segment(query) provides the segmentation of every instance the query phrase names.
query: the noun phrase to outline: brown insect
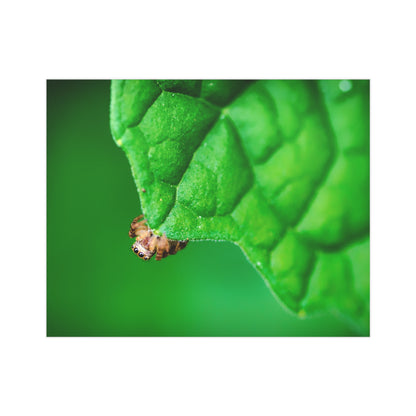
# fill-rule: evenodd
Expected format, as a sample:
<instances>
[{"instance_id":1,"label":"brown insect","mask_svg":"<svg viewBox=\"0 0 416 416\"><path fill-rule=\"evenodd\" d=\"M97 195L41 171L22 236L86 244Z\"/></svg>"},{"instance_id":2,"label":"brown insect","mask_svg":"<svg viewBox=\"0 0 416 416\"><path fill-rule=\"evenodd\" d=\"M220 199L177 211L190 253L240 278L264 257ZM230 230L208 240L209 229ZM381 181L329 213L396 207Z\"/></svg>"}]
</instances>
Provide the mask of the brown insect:
<instances>
[{"instance_id":1,"label":"brown insect","mask_svg":"<svg viewBox=\"0 0 416 416\"><path fill-rule=\"evenodd\" d=\"M156 260L161 260L169 255L173 255L187 246L189 240L172 240L167 238L165 234L162 236L155 235L150 227L146 224L147 220L143 218L143 214L133 219L130 227L129 234L130 238L136 238L136 240L132 246L132 250L136 255L144 260L149 260L156 252Z\"/></svg>"}]
</instances>

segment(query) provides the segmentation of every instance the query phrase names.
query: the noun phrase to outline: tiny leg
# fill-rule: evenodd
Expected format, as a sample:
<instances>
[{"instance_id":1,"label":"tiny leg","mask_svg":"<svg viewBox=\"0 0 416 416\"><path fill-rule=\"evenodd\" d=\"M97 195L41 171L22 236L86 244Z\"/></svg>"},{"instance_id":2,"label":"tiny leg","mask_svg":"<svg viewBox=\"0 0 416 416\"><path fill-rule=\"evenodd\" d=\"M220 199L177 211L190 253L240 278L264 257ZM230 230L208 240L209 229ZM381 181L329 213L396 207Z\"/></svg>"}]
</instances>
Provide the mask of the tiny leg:
<instances>
[{"instance_id":1,"label":"tiny leg","mask_svg":"<svg viewBox=\"0 0 416 416\"><path fill-rule=\"evenodd\" d=\"M143 214L140 215L134 218L132 222L139 222L137 221L141 219L145 216Z\"/></svg>"},{"instance_id":2,"label":"tiny leg","mask_svg":"<svg viewBox=\"0 0 416 416\"><path fill-rule=\"evenodd\" d=\"M164 233L163 236L158 238L157 245L157 247L156 260L160 260L168 255L169 255L169 241Z\"/></svg>"},{"instance_id":3,"label":"tiny leg","mask_svg":"<svg viewBox=\"0 0 416 416\"><path fill-rule=\"evenodd\" d=\"M129 232L129 236L132 238L136 237L140 237L143 232L148 230L148 226L146 224L147 220L145 218L141 221L137 222L139 219L143 218L143 214L133 219L133 220L131 224Z\"/></svg>"}]
</instances>

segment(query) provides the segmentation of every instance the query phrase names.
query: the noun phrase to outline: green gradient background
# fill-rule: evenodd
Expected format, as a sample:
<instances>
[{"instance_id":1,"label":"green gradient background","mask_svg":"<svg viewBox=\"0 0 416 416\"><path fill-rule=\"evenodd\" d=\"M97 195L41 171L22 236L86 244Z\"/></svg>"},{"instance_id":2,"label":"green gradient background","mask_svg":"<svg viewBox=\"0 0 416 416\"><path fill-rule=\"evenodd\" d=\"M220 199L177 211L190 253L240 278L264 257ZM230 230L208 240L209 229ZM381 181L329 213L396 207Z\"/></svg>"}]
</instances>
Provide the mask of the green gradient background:
<instances>
[{"instance_id":1,"label":"green gradient background","mask_svg":"<svg viewBox=\"0 0 416 416\"><path fill-rule=\"evenodd\" d=\"M344 323L331 316L323 316L301 320L287 310L274 298L261 277L248 262L239 248L231 243L191 242L185 250L160 262L152 261L145 263L132 254L128 231L131 219L139 214L139 201L126 156L113 142L109 126L110 81L48 81L47 86L47 336L349 336L357 334Z\"/></svg>"}]
</instances>

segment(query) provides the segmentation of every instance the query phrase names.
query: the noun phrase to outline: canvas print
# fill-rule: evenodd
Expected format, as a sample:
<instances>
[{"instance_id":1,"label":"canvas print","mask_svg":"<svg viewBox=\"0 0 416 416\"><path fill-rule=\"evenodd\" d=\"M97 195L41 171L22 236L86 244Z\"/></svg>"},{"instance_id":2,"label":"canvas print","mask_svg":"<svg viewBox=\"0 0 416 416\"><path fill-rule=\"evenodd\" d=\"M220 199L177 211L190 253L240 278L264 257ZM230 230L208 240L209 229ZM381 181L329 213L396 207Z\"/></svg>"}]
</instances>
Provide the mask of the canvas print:
<instances>
[{"instance_id":1,"label":"canvas print","mask_svg":"<svg viewBox=\"0 0 416 416\"><path fill-rule=\"evenodd\" d=\"M369 238L370 202L369 80L342 79L334 80L47 80L47 336L250 336L370 336L370 242Z\"/></svg>"}]
</instances>

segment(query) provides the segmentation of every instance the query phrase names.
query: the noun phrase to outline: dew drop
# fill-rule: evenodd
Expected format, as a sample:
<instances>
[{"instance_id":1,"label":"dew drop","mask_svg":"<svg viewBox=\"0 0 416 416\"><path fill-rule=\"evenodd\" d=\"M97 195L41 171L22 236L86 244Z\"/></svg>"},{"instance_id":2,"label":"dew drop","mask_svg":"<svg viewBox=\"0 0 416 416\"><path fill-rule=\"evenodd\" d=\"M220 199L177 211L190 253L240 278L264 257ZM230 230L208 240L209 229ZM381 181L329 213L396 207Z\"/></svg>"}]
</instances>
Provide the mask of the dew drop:
<instances>
[{"instance_id":1,"label":"dew drop","mask_svg":"<svg viewBox=\"0 0 416 416\"><path fill-rule=\"evenodd\" d=\"M341 80L339 83L339 89L343 92L347 92L351 90L352 88L352 82L349 80Z\"/></svg>"},{"instance_id":2,"label":"dew drop","mask_svg":"<svg viewBox=\"0 0 416 416\"><path fill-rule=\"evenodd\" d=\"M298 313L298 317L301 318L305 318L306 316L306 311L302 309L302 311L301 309Z\"/></svg>"}]
</instances>

